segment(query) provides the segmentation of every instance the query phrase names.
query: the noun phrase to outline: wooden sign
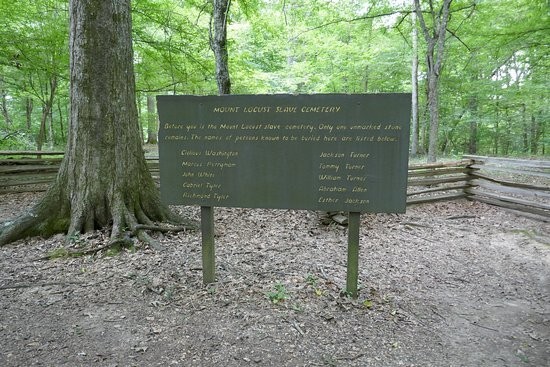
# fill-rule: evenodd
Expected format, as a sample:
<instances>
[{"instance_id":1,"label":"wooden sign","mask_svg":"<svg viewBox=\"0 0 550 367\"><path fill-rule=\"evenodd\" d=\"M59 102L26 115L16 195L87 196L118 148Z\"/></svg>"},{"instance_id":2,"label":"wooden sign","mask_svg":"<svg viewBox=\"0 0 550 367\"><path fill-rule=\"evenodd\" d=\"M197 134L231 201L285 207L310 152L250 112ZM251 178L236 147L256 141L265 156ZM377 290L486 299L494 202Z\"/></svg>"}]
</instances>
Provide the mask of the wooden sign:
<instances>
[{"instance_id":1,"label":"wooden sign","mask_svg":"<svg viewBox=\"0 0 550 367\"><path fill-rule=\"evenodd\" d=\"M303 209L360 212L401 212L405 211L409 138L410 94L321 94L317 95L238 95L216 96L157 96L160 122L159 141L161 196L165 202L178 205Z\"/></svg>"},{"instance_id":2,"label":"wooden sign","mask_svg":"<svg viewBox=\"0 0 550 367\"><path fill-rule=\"evenodd\" d=\"M332 94L328 95L238 95L216 96L157 96L160 123L159 146L161 197L165 202L178 205L201 205L203 279L204 283L215 282L214 206L234 207L305 209L332 211L349 211L348 256L346 291L355 298L358 292L359 232L361 212L404 212L406 205L410 103L410 94L345 95Z\"/></svg>"}]
</instances>

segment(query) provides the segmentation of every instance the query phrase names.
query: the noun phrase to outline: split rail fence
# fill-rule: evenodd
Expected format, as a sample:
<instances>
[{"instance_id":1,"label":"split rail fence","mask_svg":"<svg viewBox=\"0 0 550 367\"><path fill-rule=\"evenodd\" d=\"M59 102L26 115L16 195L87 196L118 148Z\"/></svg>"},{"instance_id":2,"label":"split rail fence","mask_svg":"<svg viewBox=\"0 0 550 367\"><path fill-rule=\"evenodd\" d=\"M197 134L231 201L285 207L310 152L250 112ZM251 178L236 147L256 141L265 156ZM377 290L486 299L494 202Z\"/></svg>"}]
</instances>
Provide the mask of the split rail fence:
<instances>
[{"instance_id":1,"label":"split rail fence","mask_svg":"<svg viewBox=\"0 0 550 367\"><path fill-rule=\"evenodd\" d=\"M550 222L550 160L532 160L473 156L469 155L458 161L429 164L413 164L409 166L408 174L407 205L437 201L465 198L499 206L546 222ZM8 193L45 191L50 183L54 180L64 152L10 151L0 151L0 195ZM146 157L149 168L154 178L158 181L159 175L158 157Z\"/></svg>"},{"instance_id":2,"label":"split rail fence","mask_svg":"<svg viewBox=\"0 0 550 367\"><path fill-rule=\"evenodd\" d=\"M464 156L473 162L468 166L472 169L471 174L470 186L464 190L468 198L520 212L525 215L546 221L550 221L550 160L530 160L474 156Z\"/></svg>"}]
</instances>

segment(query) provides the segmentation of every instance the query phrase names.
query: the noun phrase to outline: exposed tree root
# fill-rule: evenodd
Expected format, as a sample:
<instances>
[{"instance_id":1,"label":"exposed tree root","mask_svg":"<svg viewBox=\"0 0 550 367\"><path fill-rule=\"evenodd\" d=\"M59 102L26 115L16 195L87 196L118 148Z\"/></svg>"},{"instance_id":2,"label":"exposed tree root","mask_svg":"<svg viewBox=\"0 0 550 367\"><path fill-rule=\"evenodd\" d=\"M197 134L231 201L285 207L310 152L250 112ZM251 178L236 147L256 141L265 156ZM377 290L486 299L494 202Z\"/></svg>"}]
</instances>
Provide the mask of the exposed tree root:
<instances>
[{"instance_id":1,"label":"exposed tree root","mask_svg":"<svg viewBox=\"0 0 550 367\"><path fill-rule=\"evenodd\" d=\"M135 237L150 247L159 250L161 245L145 231L163 232L192 230L198 228L196 222L182 218L160 201L158 190L147 168L144 160L137 166L129 165L139 160L117 161L109 160L97 168L100 179L83 170L84 163L77 163L68 156L62 163L56 180L43 197L30 211L9 222L0 225L0 246L25 238L38 236L49 237L58 233L65 233L67 246L73 236L106 227L111 227L110 246L124 243L129 235ZM122 172L134 172L134 176L126 177L123 173L117 174L118 170ZM101 159L89 156L88 161L94 162ZM112 162L117 162L122 167L114 166ZM100 251L92 249L90 253Z\"/></svg>"},{"instance_id":2,"label":"exposed tree root","mask_svg":"<svg viewBox=\"0 0 550 367\"><path fill-rule=\"evenodd\" d=\"M66 201L61 200L61 191L59 185L54 184L43 199L27 212L12 220L0 224L0 247L20 239L37 236L41 236L48 237L58 233L66 231L69 223L69 213L68 206Z\"/></svg>"},{"instance_id":3,"label":"exposed tree root","mask_svg":"<svg viewBox=\"0 0 550 367\"><path fill-rule=\"evenodd\" d=\"M154 239L143 230L138 230L136 233L137 238L142 242L146 244L150 247L158 251L162 250L162 247L159 242Z\"/></svg>"},{"instance_id":4,"label":"exposed tree root","mask_svg":"<svg viewBox=\"0 0 550 367\"><path fill-rule=\"evenodd\" d=\"M90 249L70 250L67 249L60 254L56 255L51 254L35 259L35 261L51 260L56 258L63 257L71 258L94 255L100 252L114 248L131 248L134 244L133 236L147 246L155 250L160 251L164 248L159 243L145 231L152 231L165 233L168 232L191 231L196 229L196 227L191 225L185 226L172 227L156 225L152 225L136 224L132 229L123 233L117 233L114 237L112 232L109 242L105 245ZM67 235L67 241L72 240Z\"/></svg>"},{"instance_id":5,"label":"exposed tree root","mask_svg":"<svg viewBox=\"0 0 550 367\"><path fill-rule=\"evenodd\" d=\"M48 237L57 233L66 233L66 244L69 244L73 236L106 226L111 224L110 243L100 248L83 251L70 252L66 256L77 256L90 255L114 246L126 246L128 241L132 241L130 237L135 237L148 246L156 250L162 249L161 245L145 231L163 232L161 233L195 230L199 227L195 221L181 219L167 207L153 200L148 203L149 213L139 204L143 199L138 193L137 197L124 198L123 194L115 194L113 199L108 204L98 208L92 205L83 205L81 200L72 205L68 199L62 200L64 196L58 185L52 188L46 195L42 201L35 205L30 211L11 221L0 224L0 246L25 238L37 236ZM105 208L110 208L106 214Z\"/></svg>"},{"instance_id":6,"label":"exposed tree root","mask_svg":"<svg viewBox=\"0 0 550 367\"><path fill-rule=\"evenodd\" d=\"M133 244L132 240L121 239L117 241L110 241L106 244L102 246L96 248L79 250L66 250L66 249L59 254L50 254L33 260L37 261L52 260L58 258L76 258L78 257L94 255L102 251L107 250L111 248L121 247L129 247Z\"/></svg>"},{"instance_id":7,"label":"exposed tree root","mask_svg":"<svg viewBox=\"0 0 550 367\"><path fill-rule=\"evenodd\" d=\"M196 224L189 223L188 225L182 226L168 226L154 225L150 225L140 224L136 225L135 230L149 230L157 232L165 233L170 232L179 232L192 231L197 229L198 228Z\"/></svg>"}]
</instances>

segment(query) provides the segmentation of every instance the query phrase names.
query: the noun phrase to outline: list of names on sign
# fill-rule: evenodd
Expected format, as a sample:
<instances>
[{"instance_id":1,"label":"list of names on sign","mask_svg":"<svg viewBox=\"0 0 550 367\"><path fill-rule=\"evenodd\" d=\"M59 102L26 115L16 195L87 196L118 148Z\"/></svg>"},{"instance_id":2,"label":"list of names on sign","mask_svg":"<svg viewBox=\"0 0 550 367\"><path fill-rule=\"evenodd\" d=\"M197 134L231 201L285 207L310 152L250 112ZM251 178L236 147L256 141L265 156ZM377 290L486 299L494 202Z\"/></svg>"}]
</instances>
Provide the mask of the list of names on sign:
<instances>
[{"instance_id":1,"label":"list of names on sign","mask_svg":"<svg viewBox=\"0 0 550 367\"><path fill-rule=\"evenodd\" d=\"M168 203L181 205L357 211L364 212L401 212L405 210L410 108L410 94L343 95L240 95L218 96L157 96L160 121L159 148L161 183L161 197Z\"/></svg>"}]
</instances>

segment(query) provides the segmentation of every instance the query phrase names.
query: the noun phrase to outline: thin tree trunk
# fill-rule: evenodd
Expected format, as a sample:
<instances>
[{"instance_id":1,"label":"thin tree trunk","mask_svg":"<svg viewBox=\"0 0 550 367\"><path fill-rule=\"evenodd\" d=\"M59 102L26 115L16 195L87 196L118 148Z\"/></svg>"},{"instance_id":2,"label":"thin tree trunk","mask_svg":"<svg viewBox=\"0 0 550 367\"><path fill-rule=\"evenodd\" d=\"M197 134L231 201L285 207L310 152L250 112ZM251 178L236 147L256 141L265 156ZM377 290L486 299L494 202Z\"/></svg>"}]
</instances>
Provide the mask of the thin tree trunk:
<instances>
[{"instance_id":1,"label":"thin tree trunk","mask_svg":"<svg viewBox=\"0 0 550 367\"><path fill-rule=\"evenodd\" d=\"M47 138L48 144L48 149L52 150L56 143L55 140L55 136L53 124L54 119L53 112L54 108L53 103L51 107L50 107L47 121L48 129L48 134Z\"/></svg>"},{"instance_id":2,"label":"thin tree trunk","mask_svg":"<svg viewBox=\"0 0 550 367\"><path fill-rule=\"evenodd\" d=\"M444 0L441 9L436 13L433 6L433 0L429 0L430 9L429 13L433 20L432 29L429 29L424 19L424 15L420 5L419 0L414 0L416 14L427 45L426 62L427 60L428 102L429 120L430 121L428 151L427 162L435 162L437 154L437 143L439 127L439 101L439 79L443 64L446 29L450 14L450 6L453 0Z\"/></svg>"},{"instance_id":3,"label":"thin tree trunk","mask_svg":"<svg viewBox=\"0 0 550 367\"><path fill-rule=\"evenodd\" d=\"M47 108L45 104L43 104L42 107L42 112L39 130L36 140L36 145L38 151L42 151L43 145L46 139L46 126L47 112Z\"/></svg>"},{"instance_id":4,"label":"thin tree trunk","mask_svg":"<svg viewBox=\"0 0 550 367\"><path fill-rule=\"evenodd\" d=\"M541 109L539 112L539 138L542 137L547 136L545 135L546 131L546 124L544 123L543 116L543 112ZM546 150L545 139L542 139L541 144L540 142L541 148L541 154L544 156L546 154Z\"/></svg>"},{"instance_id":5,"label":"thin tree trunk","mask_svg":"<svg viewBox=\"0 0 550 367\"><path fill-rule=\"evenodd\" d=\"M531 115L531 137L532 135L531 144L531 152L533 155L537 155L541 139L544 135L544 126L543 111L539 109L538 114L538 119L533 112ZM544 143L544 140L541 141ZM544 151L542 154L544 155Z\"/></svg>"},{"instance_id":6,"label":"thin tree trunk","mask_svg":"<svg viewBox=\"0 0 550 367\"><path fill-rule=\"evenodd\" d=\"M530 134L531 136L530 149L530 153L536 156L537 150L538 132L536 120L534 114L531 114Z\"/></svg>"},{"instance_id":7,"label":"thin tree trunk","mask_svg":"<svg viewBox=\"0 0 550 367\"><path fill-rule=\"evenodd\" d=\"M63 123L63 113L61 105L61 103L58 99L57 108L58 106L59 119L60 131L61 137L61 141L64 142L65 142L65 129Z\"/></svg>"},{"instance_id":8,"label":"thin tree trunk","mask_svg":"<svg viewBox=\"0 0 550 367\"><path fill-rule=\"evenodd\" d=\"M31 97L27 97L26 100L25 106L26 112L26 125L27 131L30 131L32 126L32 118L33 104L33 100Z\"/></svg>"},{"instance_id":9,"label":"thin tree trunk","mask_svg":"<svg viewBox=\"0 0 550 367\"><path fill-rule=\"evenodd\" d=\"M494 155L498 155L499 153L499 122L498 117L497 120L495 122L495 128L494 145L494 149L493 151Z\"/></svg>"},{"instance_id":10,"label":"thin tree trunk","mask_svg":"<svg viewBox=\"0 0 550 367\"><path fill-rule=\"evenodd\" d=\"M148 134L147 140L147 144L158 144L158 128L156 108L155 99L155 95L147 95L147 136Z\"/></svg>"},{"instance_id":11,"label":"thin tree trunk","mask_svg":"<svg viewBox=\"0 0 550 367\"><path fill-rule=\"evenodd\" d=\"M230 5L230 0L213 0L213 15L210 30L210 44L215 56L216 72L216 78L218 89L218 93L221 95L231 93L231 84L229 72L227 41L227 21Z\"/></svg>"},{"instance_id":12,"label":"thin tree trunk","mask_svg":"<svg viewBox=\"0 0 550 367\"><path fill-rule=\"evenodd\" d=\"M522 149L523 153L528 153L529 151L530 144L529 135L529 123L527 119L526 112L526 107L525 103L521 103L521 111L522 137L523 145Z\"/></svg>"},{"instance_id":13,"label":"thin tree trunk","mask_svg":"<svg viewBox=\"0 0 550 367\"><path fill-rule=\"evenodd\" d=\"M3 87L3 77L0 76L0 96L1 100L0 105L1 113L5 121L6 127L9 128L12 126L12 120L9 114L9 113L7 105L7 94Z\"/></svg>"},{"instance_id":14,"label":"thin tree trunk","mask_svg":"<svg viewBox=\"0 0 550 367\"><path fill-rule=\"evenodd\" d=\"M494 143L494 155L498 155L499 153L499 148L500 130L499 126L500 122L500 116L499 103L497 99L496 106L495 116L496 116L495 122Z\"/></svg>"},{"instance_id":15,"label":"thin tree trunk","mask_svg":"<svg viewBox=\"0 0 550 367\"><path fill-rule=\"evenodd\" d=\"M438 136L439 126L438 99L439 95L438 90L439 83L436 75L433 71L428 73L428 102L429 122L428 150L427 161L430 162L436 162Z\"/></svg>"},{"instance_id":16,"label":"thin tree trunk","mask_svg":"<svg viewBox=\"0 0 550 367\"><path fill-rule=\"evenodd\" d=\"M411 130L412 135L411 140L411 155L414 157L418 155L419 135L418 100L418 38L416 20L416 16L414 12L411 14L412 30L412 44L413 48L412 53L412 70L411 75L412 93Z\"/></svg>"},{"instance_id":17,"label":"thin tree trunk","mask_svg":"<svg viewBox=\"0 0 550 367\"><path fill-rule=\"evenodd\" d=\"M504 128L505 130L504 134L503 151L504 156L507 156L509 153L511 142L511 126L510 115L508 106L506 106L505 109L505 118L504 120L505 124Z\"/></svg>"},{"instance_id":18,"label":"thin tree trunk","mask_svg":"<svg viewBox=\"0 0 550 367\"><path fill-rule=\"evenodd\" d=\"M139 127L140 139L141 143L145 142L144 138L143 129L142 109L142 102L141 93L136 93L137 115Z\"/></svg>"},{"instance_id":19,"label":"thin tree trunk","mask_svg":"<svg viewBox=\"0 0 550 367\"><path fill-rule=\"evenodd\" d=\"M477 154L478 146L477 148L478 136L477 138L478 132L478 121L477 123L478 115L478 104L477 95L472 95L469 102L470 116L469 130L469 134L468 153L471 154Z\"/></svg>"},{"instance_id":20,"label":"thin tree trunk","mask_svg":"<svg viewBox=\"0 0 550 367\"><path fill-rule=\"evenodd\" d=\"M50 118L50 113L52 109L54 101L55 94L57 86L57 81L56 77L52 77L50 81L49 85L46 89L47 92L49 88L49 95L47 99L43 103L42 110L42 114L40 126L39 133L37 137L37 149L38 151L42 150L43 146L46 141L47 135L46 131L47 127L48 118Z\"/></svg>"}]
</instances>

